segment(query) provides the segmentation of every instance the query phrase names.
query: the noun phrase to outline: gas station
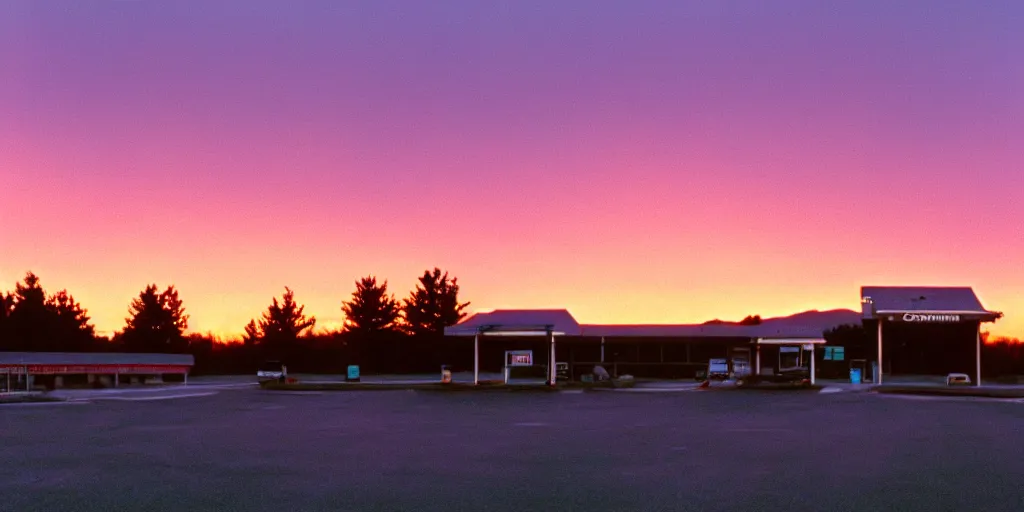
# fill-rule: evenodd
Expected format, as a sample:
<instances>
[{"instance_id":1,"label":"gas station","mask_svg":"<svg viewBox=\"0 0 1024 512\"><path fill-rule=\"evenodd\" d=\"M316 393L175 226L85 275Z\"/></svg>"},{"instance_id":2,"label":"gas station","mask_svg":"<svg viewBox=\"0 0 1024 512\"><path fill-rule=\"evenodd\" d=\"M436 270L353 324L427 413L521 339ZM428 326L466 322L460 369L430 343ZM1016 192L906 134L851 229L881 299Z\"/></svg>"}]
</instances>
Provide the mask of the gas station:
<instances>
[{"instance_id":1,"label":"gas station","mask_svg":"<svg viewBox=\"0 0 1024 512\"><path fill-rule=\"evenodd\" d=\"M473 385L480 384L480 357L481 341L490 338L526 338L547 341L546 384L553 385L557 382L556 347L556 336L578 335L581 331L581 327L567 310L501 310L488 313L478 313L453 327L446 328L445 334L451 336L472 336L474 340L473 347ZM520 350L507 353L502 370L507 384L510 368L516 366L533 366L533 350ZM518 355L519 359L510 359L510 355Z\"/></svg>"},{"instance_id":2,"label":"gas station","mask_svg":"<svg viewBox=\"0 0 1024 512\"><path fill-rule=\"evenodd\" d=\"M872 370L874 383L884 383L884 374L925 375L970 375L975 387L982 384L981 359L981 324L998 321L1003 313L988 310L983 306L974 291L968 287L890 287L868 286L861 289L863 324L868 332L874 332L876 345L875 360Z\"/></svg>"},{"instance_id":3,"label":"gas station","mask_svg":"<svg viewBox=\"0 0 1024 512\"><path fill-rule=\"evenodd\" d=\"M611 366L617 377L619 365L633 373L641 367L682 371L682 378L694 376L707 367L712 358L727 361L729 375L754 380L759 377L776 376L803 369L813 385L815 378L815 348L826 343L821 333L830 326L814 325L673 325L580 325L566 309L554 310L500 310L476 314L457 325L446 329L446 336L473 337L473 383L479 385L481 368L500 369L507 384L511 368L539 364L545 367L545 384L554 385L559 381L558 368L563 366L569 373L561 378L570 379L583 373L573 369ZM621 361L620 352L636 351L639 359L644 354L658 354L651 362ZM503 351L501 368L495 368L497 349ZM534 361L533 353L546 354L541 361ZM482 364L481 353L488 354Z\"/></svg>"},{"instance_id":4,"label":"gas station","mask_svg":"<svg viewBox=\"0 0 1024 512\"><path fill-rule=\"evenodd\" d=\"M568 368L563 379L574 380L595 368L609 368L613 377L625 373L641 377L668 379L692 378L708 370L711 361L725 361L730 378L776 381L802 373L814 385L824 362L836 376L882 384L884 375L930 376L967 375L974 385L981 385L981 325L1002 318L1002 313L986 310L970 287L898 287L868 286L861 288L862 311L837 310L821 316L796 315L752 325L722 322L698 324L636 324L632 325L580 324L567 309L509 309L478 313L445 330L446 336L473 337L473 383L479 385L481 369L501 372L507 384L511 367L544 366L546 385L554 385L560 380L558 367ZM867 334L842 346L828 346L823 333L839 326L862 326ZM534 360L534 353L545 355Z\"/></svg>"}]
</instances>

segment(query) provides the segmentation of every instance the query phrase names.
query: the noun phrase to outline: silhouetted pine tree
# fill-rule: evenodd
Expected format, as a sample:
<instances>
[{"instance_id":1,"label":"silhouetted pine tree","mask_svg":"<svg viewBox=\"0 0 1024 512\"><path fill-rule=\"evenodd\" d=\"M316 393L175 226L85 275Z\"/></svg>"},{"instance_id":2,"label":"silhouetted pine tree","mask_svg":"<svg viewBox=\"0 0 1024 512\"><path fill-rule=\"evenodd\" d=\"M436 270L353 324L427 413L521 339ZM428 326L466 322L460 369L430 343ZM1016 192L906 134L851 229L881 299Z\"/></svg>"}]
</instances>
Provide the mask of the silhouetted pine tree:
<instances>
[{"instance_id":1,"label":"silhouetted pine tree","mask_svg":"<svg viewBox=\"0 0 1024 512\"><path fill-rule=\"evenodd\" d=\"M272 350L277 349L283 349L294 346L301 335L314 327L316 322L315 317L307 317L303 314L304 306L297 304L294 299L294 292L288 287L280 302L275 297L259 322L259 339L261 344Z\"/></svg>"},{"instance_id":2,"label":"silhouetted pine tree","mask_svg":"<svg viewBox=\"0 0 1024 512\"><path fill-rule=\"evenodd\" d=\"M250 322L245 326L242 341L245 346L253 346L259 344L262 338L262 332L255 320L250 320Z\"/></svg>"},{"instance_id":3,"label":"silhouetted pine tree","mask_svg":"<svg viewBox=\"0 0 1024 512\"><path fill-rule=\"evenodd\" d=\"M49 297L40 284L40 279L33 272L28 272L22 284L18 282L14 293L3 295L0 299L0 350L45 351L81 351L93 348L95 337L94 328L90 323L85 311L65 289Z\"/></svg>"},{"instance_id":4,"label":"silhouetted pine tree","mask_svg":"<svg viewBox=\"0 0 1024 512\"><path fill-rule=\"evenodd\" d=\"M749 315L739 322L739 325L751 326L754 325L759 325L762 323L762 319L760 315Z\"/></svg>"},{"instance_id":5,"label":"silhouetted pine tree","mask_svg":"<svg viewBox=\"0 0 1024 512\"><path fill-rule=\"evenodd\" d=\"M172 285L159 294L156 284L150 284L132 302L129 308L130 317L126 319L124 331L115 336L115 342L120 342L126 351L151 352L164 352L171 353L187 351L187 342L184 333L188 326L188 318L178 293Z\"/></svg>"},{"instance_id":6,"label":"silhouetted pine tree","mask_svg":"<svg viewBox=\"0 0 1024 512\"><path fill-rule=\"evenodd\" d=\"M85 309L65 290L61 290L47 299L47 308L54 314L56 337L60 342L60 346L55 348L64 351L88 351L95 348L96 339L94 326L89 323L90 319Z\"/></svg>"},{"instance_id":7,"label":"silhouetted pine tree","mask_svg":"<svg viewBox=\"0 0 1024 512\"><path fill-rule=\"evenodd\" d=\"M375 276L368 276L356 282L356 288L350 300L342 303L342 310L345 316L344 328L346 332L365 335L382 332L389 332L395 329L400 316L400 307L394 296L387 293L387 284L386 280L378 286Z\"/></svg>"},{"instance_id":8,"label":"silhouetted pine tree","mask_svg":"<svg viewBox=\"0 0 1024 512\"><path fill-rule=\"evenodd\" d=\"M9 331L11 327L10 317L14 306L14 296L0 291L0 350L7 350L12 349L8 346L12 344L12 339Z\"/></svg>"},{"instance_id":9,"label":"silhouetted pine tree","mask_svg":"<svg viewBox=\"0 0 1024 512\"><path fill-rule=\"evenodd\" d=\"M459 303L458 298L459 287L457 283L457 278L449 278L448 273L436 268L432 271L426 271L419 279L419 283L408 299L404 299L402 307L404 326L412 335L442 335L445 327L457 324L462 319L466 316L465 309L470 303Z\"/></svg>"}]
</instances>

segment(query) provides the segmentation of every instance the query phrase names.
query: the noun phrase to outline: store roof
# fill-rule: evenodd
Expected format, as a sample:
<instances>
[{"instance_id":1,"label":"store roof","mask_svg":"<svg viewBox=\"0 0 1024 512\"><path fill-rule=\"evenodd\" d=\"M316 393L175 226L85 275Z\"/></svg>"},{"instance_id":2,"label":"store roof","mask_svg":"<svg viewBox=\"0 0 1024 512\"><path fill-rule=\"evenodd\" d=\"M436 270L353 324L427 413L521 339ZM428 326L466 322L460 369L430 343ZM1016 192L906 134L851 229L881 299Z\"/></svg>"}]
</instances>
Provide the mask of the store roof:
<instances>
[{"instance_id":1,"label":"store roof","mask_svg":"<svg viewBox=\"0 0 1024 512\"><path fill-rule=\"evenodd\" d=\"M987 311L971 287L911 287L889 286L864 286L861 291L862 302L871 308L864 312L870 317L885 313L928 313L974 315L994 320L1001 317L1003 313Z\"/></svg>"},{"instance_id":2,"label":"store roof","mask_svg":"<svg viewBox=\"0 0 1024 512\"><path fill-rule=\"evenodd\" d=\"M79 353L57 352L0 352L0 365L159 365L194 366L194 357L190 354L129 353Z\"/></svg>"},{"instance_id":3,"label":"store roof","mask_svg":"<svg viewBox=\"0 0 1024 512\"><path fill-rule=\"evenodd\" d=\"M581 332L581 326L566 309L530 309L528 310L498 310L487 312L476 313L457 325L445 329L445 334L452 336L472 336L479 333L513 335L546 335L549 331L560 336L578 336Z\"/></svg>"},{"instance_id":4,"label":"store roof","mask_svg":"<svg viewBox=\"0 0 1024 512\"><path fill-rule=\"evenodd\" d=\"M861 322L858 313L849 310L813 311L786 317L765 319L759 325L744 325L726 322L714 322L702 324L622 324L618 325L596 324L579 324L567 309L551 310L501 310L473 315L461 323L445 330L445 335L458 336L471 336L479 333L513 335L545 335L549 330L560 336L616 337L741 338L820 338L824 331L843 324Z\"/></svg>"}]
</instances>

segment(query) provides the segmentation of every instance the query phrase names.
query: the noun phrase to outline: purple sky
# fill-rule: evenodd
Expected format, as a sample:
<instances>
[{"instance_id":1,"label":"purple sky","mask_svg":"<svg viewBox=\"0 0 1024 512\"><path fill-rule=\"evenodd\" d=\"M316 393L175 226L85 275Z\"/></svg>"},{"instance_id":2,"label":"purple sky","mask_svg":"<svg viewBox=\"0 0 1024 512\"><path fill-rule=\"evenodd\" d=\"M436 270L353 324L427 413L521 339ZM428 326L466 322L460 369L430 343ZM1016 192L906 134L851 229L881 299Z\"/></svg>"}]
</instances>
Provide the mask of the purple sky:
<instances>
[{"instance_id":1,"label":"purple sky","mask_svg":"<svg viewBox=\"0 0 1024 512\"><path fill-rule=\"evenodd\" d=\"M1024 255L1024 29L1023 2L523 2L46 2L6 0L0 11L0 280L7 289L30 268L51 288L68 287L90 309L102 331L120 328L129 299L149 281L179 284L197 329L236 332L287 284L323 319L338 321L338 303L362 274L378 273L404 295L422 269L439 264L458 275L476 308L569 306L582 321L684 321L790 312L807 307L855 307L860 284L974 284L988 306L1009 313L997 329L1024 336Z\"/></svg>"}]
</instances>

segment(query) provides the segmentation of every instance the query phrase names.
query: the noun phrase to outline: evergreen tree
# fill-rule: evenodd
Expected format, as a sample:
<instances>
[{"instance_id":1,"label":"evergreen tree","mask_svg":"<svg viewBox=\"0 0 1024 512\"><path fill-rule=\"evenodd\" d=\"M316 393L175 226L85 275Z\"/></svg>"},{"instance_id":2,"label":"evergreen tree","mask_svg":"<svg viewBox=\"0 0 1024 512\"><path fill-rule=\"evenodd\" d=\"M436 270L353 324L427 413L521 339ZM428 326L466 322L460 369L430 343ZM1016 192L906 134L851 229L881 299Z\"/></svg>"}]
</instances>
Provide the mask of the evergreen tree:
<instances>
[{"instance_id":1,"label":"evergreen tree","mask_svg":"<svg viewBox=\"0 0 1024 512\"><path fill-rule=\"evenodd\" d=\"M0 350L6 350L11 339L10 329L11 323L9 319L12 313L14 302L14 296L0 291Z\"/></svg>"},{"instance_id":2,"label":"evergreen tree","mask_svg":"<svg viewBox=\"0 0 1024 512\"><path fill-rule=\"evenodd\" d=\"M748 315L742 320L738 323L739 325L750 326L760 325L762 323L762 319L760 315Z\"/></svg>"},{"instance_id":3,"label":"evergreen tree","mask_svg":"<svg viewBox=\"0 0 1024 512\"><path fill-rule=\"evenodd\" d=\"M188 326L188 317L176 290L172 285L160 294L155 283L147 286L131 304L129 310L131 316L126 319L126 327L118 338L126 350L144 352L184 352L187 348L187 341L183 335Z\"/></svg>"},{"instance_id":4,"label":"evergreen tree","mask_svg":"<svg viewBox=\"0 0 1024 512\"><path fill-rule=\"evenodd\" d=\"M0 294L0 350L45 351L78 351L91 349L95 339L94 327L90 323L85 311L65 289L49 297L40 284L40 278L32 272L28 272L23 282L17 284L14 294Z\"/></svg>"},{"instance_id":5,"label":"evergreen tree","mask_svg":"<svg viewBox=\"0 0 1024 512\"><path fill-rule=\"evenodd\" d=\"M262 338L262 332L255 320L251 320L244 328L245 333L242 339L244 346L252 346L258 344Z\"/></svg>"},{"instance_id":6,"label":"evergreen tree","mask_svg":"<svg viewBox=\"0 0 1024 512\"><path fill-rule=\"evenodd\" d=\"M346 332L365 334L390 331L394 330L400 315L400 309L398 301L393 296L388 294L386 281L378 285L375 277L369 276L356 282L356 288L349 301L343 302L342 309L345 315L344 328Z\"/></svg>"},{"instance_id":7,"label":"evergreen tree","mask_svg":"<svg viewBox=\"0 0 1024 512\"><path fill-rule=\"evenodd\" d=\"M48 351L51 341L52 315L46 304L46 294L40 284L40 279L33 272L28 272L22 283L17 283L13 296L13 303L9 319L10 323L10 350L39 351Z\"/></svg>"},{"instance_id":8,"label":"evergreen tree","mask_svg":"<svg viewBox=\"0 0 1024 512\"><path fill-rule=\"evenodd\" d=\"M442 335L444 328L456 324L466 316L465 309L470 303L459 303L458 298L459 287L457 283L457 278L449 278L448 273L436 268L432 271L426 271L419 279L419 284L409 297L403 301L403 317L406 329L413 335Z\"/></svg>"},{"instance_id":9,"label":"evergreen tree","mask_svg":"<svg viewBox=\"0 0 1024 512\"><path fill-rule=\"evenodd\" d=\"M91 319L87 316L87 312L66 290L62 290L47 299L47 307L53 316L55 334L60 341L60 350L75 351L86 351L93 348L96 339L94 326L89 323Z\"/></svg>"},{"instance_id":10,"label":"evergreen tree","mask_svg":"<svg viewBox=\"0 0 1024 512\"><path fill-rule=\"evenodd\" d=\"M275 297L260 321L259 326L260 340L263 345L270 347L279 348L293 346L301 335L314 327L316 321L314 317L306 317L303 313L305 308L295 302L293 291L286 287L281 302Z\"/></svg>"}]
</instances>

